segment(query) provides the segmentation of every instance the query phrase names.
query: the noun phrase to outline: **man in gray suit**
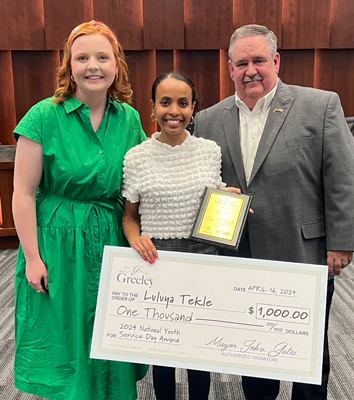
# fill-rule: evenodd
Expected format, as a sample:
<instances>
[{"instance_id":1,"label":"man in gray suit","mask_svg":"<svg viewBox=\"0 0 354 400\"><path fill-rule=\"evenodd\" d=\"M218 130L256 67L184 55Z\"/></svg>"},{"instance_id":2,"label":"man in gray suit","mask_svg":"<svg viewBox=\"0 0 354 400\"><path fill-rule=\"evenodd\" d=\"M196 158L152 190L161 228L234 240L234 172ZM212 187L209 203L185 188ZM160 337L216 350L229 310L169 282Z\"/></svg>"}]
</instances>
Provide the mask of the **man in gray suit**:
<instances>
[{"instance_id":1,"label":"man in gray suit","mask_svg":"<svg viewBox=\"0 0 354 400\"><path fill-rule=\"evenodd\" d=\"M292 400L309 400L326 399L329 368L329 358L327 333L329 312L334 288L333 276L337 274L352 261L354 245L354 142L345 120L337 93L284 84L278 77L280 62L276 36L267 27L256 25L246 25L236 30L230 39L229 56L229 71L235 86L236 94L199 113L196 119L195 134L215 141L221 146L223 159L222 168L223 181L229 186L240 187L242 192L253 195L252 207L255 213L249 215L245 232L238 253L228 254L243 257L328 265L329 272L322 385L293 383ZM247 400L266 400L275 399L279 391L279 381L247 377L243 377L241 382Z\"/></svg>"}]
</instances>

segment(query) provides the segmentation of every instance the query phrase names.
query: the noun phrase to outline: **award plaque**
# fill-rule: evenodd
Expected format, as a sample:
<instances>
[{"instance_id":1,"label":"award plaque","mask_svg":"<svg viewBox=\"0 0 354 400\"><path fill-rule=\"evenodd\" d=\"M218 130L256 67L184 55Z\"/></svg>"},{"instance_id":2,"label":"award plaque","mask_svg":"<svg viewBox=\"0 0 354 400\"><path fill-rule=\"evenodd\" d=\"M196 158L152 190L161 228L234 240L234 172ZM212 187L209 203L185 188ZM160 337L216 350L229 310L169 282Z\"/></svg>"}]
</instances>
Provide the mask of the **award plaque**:
<instances>
[{"instance_id":1,"label":"award plaque","mask_svg":"<svg viewBox=\"0 0 354 400\"><path fill-rule=\"evenodd\" d=\"M252 197L244 194L238 194L224 190L216 189L206 188L190 237L199 241L206 242L211 242L218 246L231 248L237 250L251 203Z\"/></svg>"}]
</instances>

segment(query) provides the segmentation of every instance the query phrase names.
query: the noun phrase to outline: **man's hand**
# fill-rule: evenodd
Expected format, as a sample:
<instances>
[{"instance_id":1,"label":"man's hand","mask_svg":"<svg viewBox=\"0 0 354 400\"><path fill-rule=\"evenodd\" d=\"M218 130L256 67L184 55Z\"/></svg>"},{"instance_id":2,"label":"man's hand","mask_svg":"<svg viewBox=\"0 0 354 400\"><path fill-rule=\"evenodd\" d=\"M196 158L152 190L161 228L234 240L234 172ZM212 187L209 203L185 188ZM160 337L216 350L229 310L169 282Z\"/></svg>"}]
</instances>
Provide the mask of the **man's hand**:
<instances>
[{"instance_id":1,"label":"man's hand","mask_svg":"<svg viewBox=\"0 0 354 400\"><path fill-rule=\"evenodd\" d=\"M350 264L353 258L353 250L338 250L334 251L332 250L328 250L327 253L327 262L329 269L329 274L335 275L339 275L341 273L341 269L345 268L348 264Z\"/></svg>"}]
</instances>

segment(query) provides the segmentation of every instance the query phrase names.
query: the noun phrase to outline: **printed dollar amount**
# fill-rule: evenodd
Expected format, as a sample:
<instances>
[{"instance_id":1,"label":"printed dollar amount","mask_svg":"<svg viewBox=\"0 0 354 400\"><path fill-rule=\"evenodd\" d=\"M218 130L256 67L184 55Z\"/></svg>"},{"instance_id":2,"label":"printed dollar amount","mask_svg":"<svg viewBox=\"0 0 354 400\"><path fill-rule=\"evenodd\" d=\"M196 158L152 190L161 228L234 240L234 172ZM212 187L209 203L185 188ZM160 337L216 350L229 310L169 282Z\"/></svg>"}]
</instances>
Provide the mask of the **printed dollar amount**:
<instances>
[{"instance_id":1,"label":"printed dollar amount","mask_svg":"<svg viewBox=\"0 0 354 400\"><path fill-rule=\"evenodd\" d=\"M251 314L255 313L256 318L259 319L271 320L289 322L294 322L302 324L309 324L310 320L310 309L304 308L284 306L271 305L267 304L260 304L260 303L256 305L256 310L254 310L254 307L249 307L248 313Z\"/></svg>"}]
</instances>

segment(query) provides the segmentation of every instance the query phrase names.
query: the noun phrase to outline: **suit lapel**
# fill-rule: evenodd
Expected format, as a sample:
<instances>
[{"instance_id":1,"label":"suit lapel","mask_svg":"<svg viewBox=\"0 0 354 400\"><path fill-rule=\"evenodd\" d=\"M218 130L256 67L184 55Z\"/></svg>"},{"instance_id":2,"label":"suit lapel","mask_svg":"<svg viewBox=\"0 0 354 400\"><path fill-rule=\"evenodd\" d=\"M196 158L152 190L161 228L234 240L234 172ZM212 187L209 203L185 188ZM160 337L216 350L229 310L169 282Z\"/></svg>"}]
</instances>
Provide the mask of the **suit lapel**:
<instances>
[{"instance_id":1,"label":"suit lapel","mask_svg":"<svg viewBox=\"0 0 354 400\"><path fill-rule=\"evenodd\" d=\"M262 135L257 152L250 179L249 184L250 185L269 152L272 146L274 141L278 134L292 106L294 100L291 96L287 86L285 85L279 80L277 91L271 104L267 120Z\"/></svg>"},{"instance_id":2,"label":"suit lapel","mask_svg":"<svg viewBox=\"0 0 354 400\"><path fill-rule=\"evenodd\" d=\"M241 149L240 143L239 122L239 115L238 108L234 102L233 105L224 109L222 118L223 128L232 163L240 185L243 192L246 192L247 187Z\"/></svg>"}]
</instances>

